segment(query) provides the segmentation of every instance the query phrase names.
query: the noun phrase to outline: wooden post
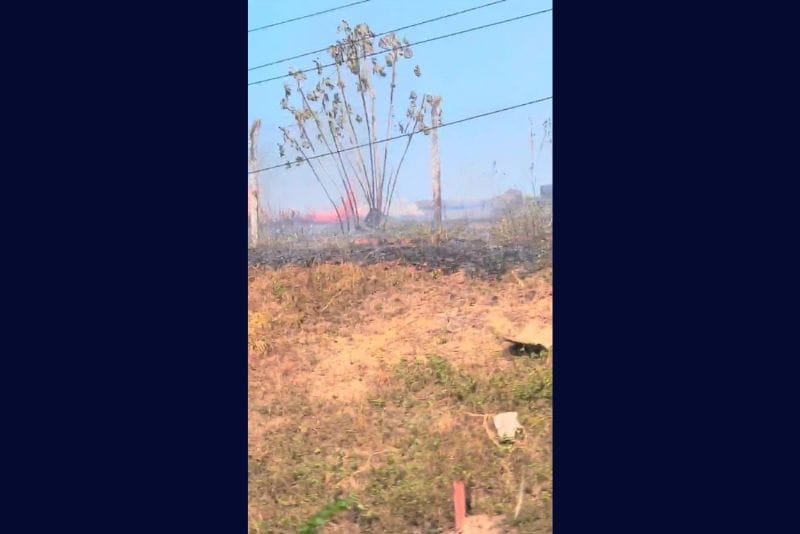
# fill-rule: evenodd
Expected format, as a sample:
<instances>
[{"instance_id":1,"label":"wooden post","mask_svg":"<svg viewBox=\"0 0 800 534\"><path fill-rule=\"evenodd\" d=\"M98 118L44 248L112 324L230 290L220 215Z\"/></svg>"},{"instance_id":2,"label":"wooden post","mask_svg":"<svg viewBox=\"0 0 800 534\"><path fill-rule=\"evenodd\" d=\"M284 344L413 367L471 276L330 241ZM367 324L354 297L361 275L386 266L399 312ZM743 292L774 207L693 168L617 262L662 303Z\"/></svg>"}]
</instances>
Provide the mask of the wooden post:
<instances>
[{"instance_id":1,"label":"wooden post","mask_svg":"<svg viewBox=\"0 0 800 534\"><path fill-rule=\"evenodd\" d=\"M466 499L464 481L457 481L453 483L453 494L455 518L455 523L456 531L460 533L463 531L466 520Z\"/></svg>"},{"instance_id":2,"label":"wooden post","mask_svg":"<svg viewBox=\"0 0 800 534\"><path fill-rule=\"evenodd\" d=\"M258 173L255 173L258 167L257 144L258 136L261 126L261 122L258 118L252 125L249 133L248 154L249 185L248 203L250 234L250 242L251 246L257 246L259 238L259 196Z\"/></svg>"},{"instance_id":3,"label":"wooden post","mask_svg":"<svg viewBox=\"0 0 800 534\"><path fill-rule=\"evenodd\" d=\"M431 123L432 127L431 134L432 145L431 146L431 159L432 181L433 194L432 198L433 204L433 211L434 227L437 231L441 229L442 221L441 177L441 169L439 153L438 134L438 128L441 114L440 107L442 98L439 96L432 96L431 101Z\"/></svg>"},{"instance_id":4,"label":"wooden post","mask_svg":"<svg viewBox=\"0 0 800 534\"><path fill-rule=\"evenodd\" d=\"M538 210L537 194L536 187L535 162L536 162L535 153L535 136L532 122L529 116L530 132L531 162L530 166L532 183L533 195L532 201L534 210L532 220L533 234L535 238L538 234L538 227L536 215Z\"/></svg>"}]
</instances>

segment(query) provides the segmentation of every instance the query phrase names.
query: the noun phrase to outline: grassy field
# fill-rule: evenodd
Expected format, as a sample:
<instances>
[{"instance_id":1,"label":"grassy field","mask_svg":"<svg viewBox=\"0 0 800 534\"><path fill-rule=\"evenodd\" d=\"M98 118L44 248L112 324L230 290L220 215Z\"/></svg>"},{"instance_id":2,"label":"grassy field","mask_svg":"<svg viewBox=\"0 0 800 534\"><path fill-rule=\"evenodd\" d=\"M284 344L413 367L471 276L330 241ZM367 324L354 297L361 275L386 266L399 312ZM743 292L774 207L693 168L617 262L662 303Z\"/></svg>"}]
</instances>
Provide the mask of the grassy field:
<instances>
[{"instance_id":1,"label":"grassy field","mask_svg":"<svg viewBox=\"0 0 800 534\"><path fill-rule=\"evenodd\" d=\"M499 280L470 278L461 273L446 275L396 264L354 265L319 265L310 267L252 268L249 274L249 523L251 533L314 532L420 533L453 531L452 482L463 479L468 489L468 514L496 525L485 532L551 533L552 355L512 356L506 351L495 326L549 328L552 322L552 273L546 268L526 277L511 271ZM506 411L517 411L524 430L512 445L498 442L490 415ZM526 222L517 220L497 227L500 237L512 239Z\"/></svg>"}]
</instances>

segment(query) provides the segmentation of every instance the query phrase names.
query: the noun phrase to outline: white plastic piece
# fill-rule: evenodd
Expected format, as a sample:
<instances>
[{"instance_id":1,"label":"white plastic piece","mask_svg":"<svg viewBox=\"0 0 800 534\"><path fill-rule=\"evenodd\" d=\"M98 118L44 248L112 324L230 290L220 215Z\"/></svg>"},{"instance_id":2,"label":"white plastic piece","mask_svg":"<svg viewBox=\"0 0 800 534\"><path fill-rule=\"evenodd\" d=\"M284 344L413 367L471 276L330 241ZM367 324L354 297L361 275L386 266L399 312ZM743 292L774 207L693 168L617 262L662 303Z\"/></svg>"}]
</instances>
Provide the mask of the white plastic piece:
<instances>
[{"instance_id":1,"label":"white plastic piece","mask_svg":"<svg viewBox=\"0 0 800 534\"><path fill-rule=\"evenodd\" d=\"M516 437L517 431L522 428L518 420L518 416L517 412L505 412L494 415L493 420L499 439L504 442L513 441Z\"/></svg>"}]
</instances>

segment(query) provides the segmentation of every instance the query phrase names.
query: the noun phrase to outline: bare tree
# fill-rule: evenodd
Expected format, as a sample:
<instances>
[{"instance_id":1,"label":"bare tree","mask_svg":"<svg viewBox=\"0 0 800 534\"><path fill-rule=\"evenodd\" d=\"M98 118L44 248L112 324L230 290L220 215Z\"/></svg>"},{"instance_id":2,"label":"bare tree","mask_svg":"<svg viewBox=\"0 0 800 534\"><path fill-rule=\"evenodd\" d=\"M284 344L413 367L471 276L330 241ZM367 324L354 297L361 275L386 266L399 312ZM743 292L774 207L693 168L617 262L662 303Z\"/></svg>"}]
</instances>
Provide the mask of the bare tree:
<instances>
[{"instance_id":1,"label":"bare tree","mask_svg":"<svg viewBox=\"0 0 800 534\"><path fill-rule=\"evenodd\" d=\"M295 86L285 85L281 107L291 113L295 123L291 127L281 128L284 143L279 145L280 157L284 157L286 144L297 153L294 164L307 163L337 215L342 229L359 228L362 220L360 202L366 202L367 212L363 219L365 225L374 229L385 224L398 176L413 136L424 129L425 101L418 105L416 92L410 92L405 124L393 120L398 68L399 63L413 56L408 40L401 41L393 34L384 35L376 45L386 53L382 61L377 60L373 33L365 23L352 28L344 20L337 30L344 36L328 49L335 69L332 78L324 74L321 62L316 61L317 84L307 88L305 72L290 70ZM401 134L407 135L407 141L398 164L390 167L388 143L384 144L382 155L379 149L376 78L389 78L386 118L386 138L390 137L394 124ZM320 163L321 159L309 159L313 156L328 155L333 162L333 169ZM413 70L414 76L421 77L421 69L417 64Z\"/></svg>"},{"instance_id":2,"label":"bare tree","mask_svg":"<svg viewBox=\"0 0 800 534\"><path fill-rule=\"evenodd\" d=\"M250 242L252 246L257 246L259 238L259 194L258 173L256 172L258 165L258 159L257 142L261 127L261 120L258 119L253 122L249 132L248 155L249 179L248 203L250 235Z\"/></svg>"}]
</instances>

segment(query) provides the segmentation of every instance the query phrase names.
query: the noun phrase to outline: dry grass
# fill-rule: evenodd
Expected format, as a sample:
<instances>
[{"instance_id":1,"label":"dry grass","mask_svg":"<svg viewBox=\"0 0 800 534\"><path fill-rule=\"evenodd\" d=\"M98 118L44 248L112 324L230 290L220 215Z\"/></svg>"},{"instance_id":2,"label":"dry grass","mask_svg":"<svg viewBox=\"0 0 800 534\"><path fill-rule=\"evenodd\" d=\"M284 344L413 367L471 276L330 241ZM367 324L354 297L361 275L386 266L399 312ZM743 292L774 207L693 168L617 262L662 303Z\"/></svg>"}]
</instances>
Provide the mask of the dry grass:
<instances>
[{"instance_id":1,"label":"dry grass","mask_svg":"<svg viewBox=\"0 0 800 534\"><path fill-rule=\"evenodd\" d=\"M442 532L453 527L450 487L456 478L467 482L472 514L502 515L510 532L551 532L551 416L552 372L547 358L509 358L487 325L496 313L517 325L532 319L549 324L551 292L548 275L493 281L466 280L463 275L443 276L398 266L321 265L310 268L251 271L249 288L250 397L249 406L249 512L251 532L294 532L331 503L348 496L360 503L335 517L325 530L329 532ZM517 410L525 432L513 446L499 445L486 434L483 414Z\"/></svg>"},{"instance_id":2,"label":"dry grass","mask_svg":"<svg viewBox=\"0 0 800 534\"><path fill-rule=\"evenodd\" d=\"M496 242L504 244L527 245L552 239L552 203L533 199L529 197L525 199L524 204L517 208L507 210L504 215L492 228L492 237Z\"/></svg>"}]
</instances>

